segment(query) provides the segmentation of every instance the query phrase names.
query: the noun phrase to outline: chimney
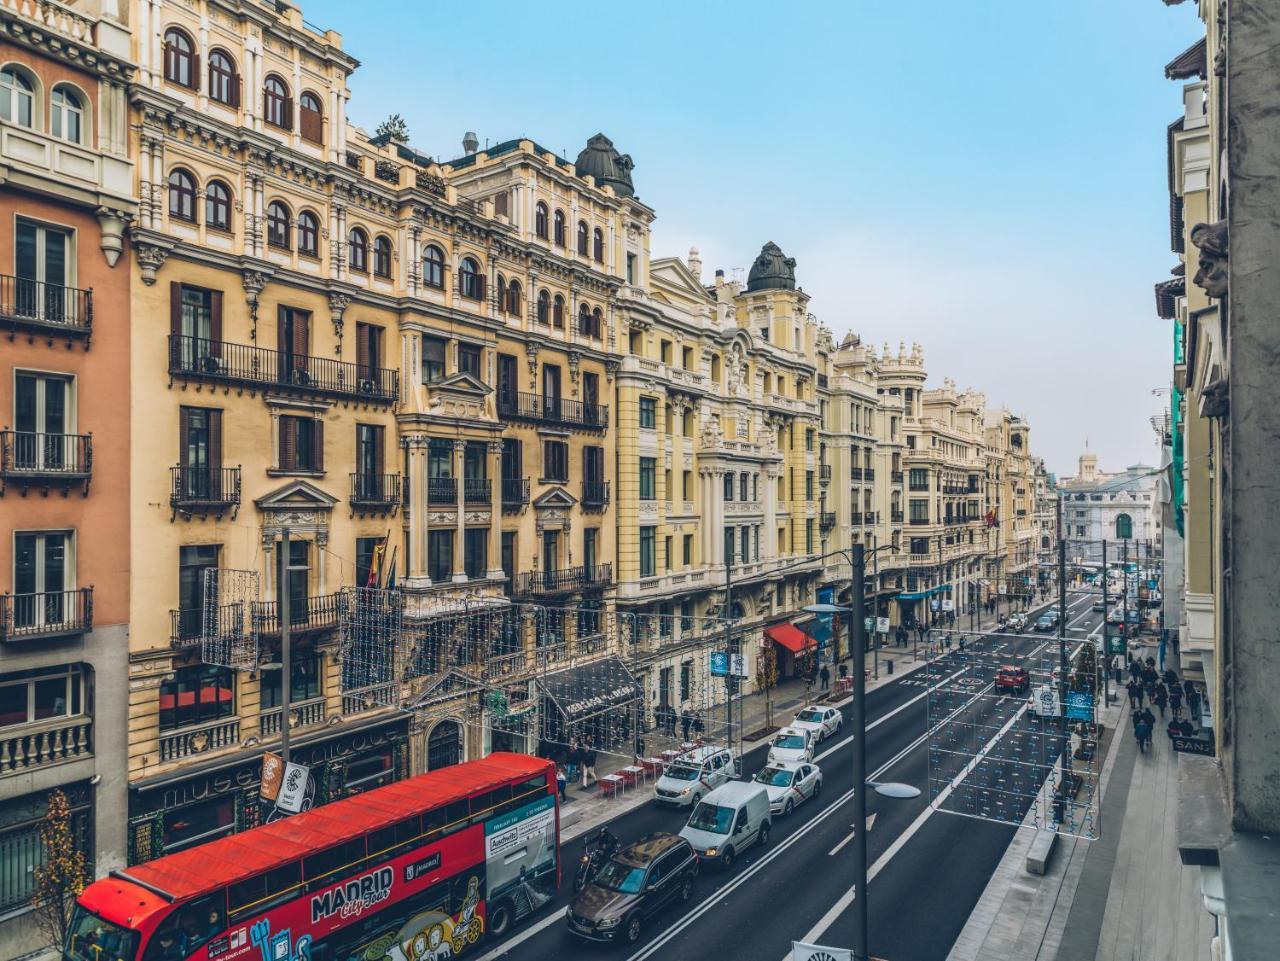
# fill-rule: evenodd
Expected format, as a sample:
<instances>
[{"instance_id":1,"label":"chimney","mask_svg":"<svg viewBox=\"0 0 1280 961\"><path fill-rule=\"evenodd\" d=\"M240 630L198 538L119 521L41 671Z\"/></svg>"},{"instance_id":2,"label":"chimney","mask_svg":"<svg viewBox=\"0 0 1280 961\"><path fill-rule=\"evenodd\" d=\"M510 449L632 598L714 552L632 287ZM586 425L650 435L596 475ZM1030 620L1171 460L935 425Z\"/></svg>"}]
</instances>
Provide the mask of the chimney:
<instances>
[{"instance_id":1,"label":"chimney","mask_svg":"<svg viewBox=\"0 0 1280 961\"><path fill-rule=\"evenodd\" d=\"M469 156L476 154L479 146L479 142L476 134L472 131L467 131L464 135L462 144L465 154Z\"/></svg>"},{"instance_id":2,"label":"chimney","mask_svg":"<svg viewBox=\"0 0 1280 961\"><path fill-rule=\"evenodd\" d=\"M715 271L715 284L717 287L725 285L725 272L722 268Z\"/></svg>"}]
</instances>

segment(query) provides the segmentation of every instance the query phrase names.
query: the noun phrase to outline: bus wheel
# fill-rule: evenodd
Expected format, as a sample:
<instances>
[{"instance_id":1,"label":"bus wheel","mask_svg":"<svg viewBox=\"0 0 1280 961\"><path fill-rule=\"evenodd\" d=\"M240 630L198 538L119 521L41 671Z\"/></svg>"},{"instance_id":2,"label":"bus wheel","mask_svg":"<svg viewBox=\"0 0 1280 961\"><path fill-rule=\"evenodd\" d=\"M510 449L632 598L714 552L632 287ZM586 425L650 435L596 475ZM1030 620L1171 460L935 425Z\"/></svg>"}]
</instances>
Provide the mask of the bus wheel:
<instances>
[{"instance_id":1,"label":"bus wheel","mask_svg":"<svg viewBox=\"0 0 1280 961\"><path fill-rule=\"evenodd\" d=\"M499 937L503 936L510 928L513 920L510 902L504 900L496 904L491 910L488 917L489 932L493 935Z\"/></svg>"}]
</instances>

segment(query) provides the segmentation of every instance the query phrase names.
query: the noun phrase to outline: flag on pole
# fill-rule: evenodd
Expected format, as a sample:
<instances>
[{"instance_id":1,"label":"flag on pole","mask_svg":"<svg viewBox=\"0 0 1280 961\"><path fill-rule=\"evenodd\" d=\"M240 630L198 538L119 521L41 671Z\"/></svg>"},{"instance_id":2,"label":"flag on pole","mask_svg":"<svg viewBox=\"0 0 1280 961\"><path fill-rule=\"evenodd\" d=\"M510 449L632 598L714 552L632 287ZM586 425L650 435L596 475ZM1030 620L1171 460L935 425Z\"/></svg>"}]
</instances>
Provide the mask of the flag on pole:
<instances>
[{"instance_id":1,"label":"flag on pole","mask_svg":"<svg viewBox=\"0 0 1280 961\"><path fill-rule=\"evenodd\" d=\"M393 590L396 585L396 562L397 548L393 547L392 553L388 567L388 573L387 582L385 586L386 590Z\"/></svg>"},{"instance_id":2,"label":"flag on pole","mask_svg":"<svg viewBox=\"0 0 1280 961\"><path fill-rule=\"evenodd\" d=\"M386 539L383 539L376 544L373 551L369 570L366 582L363 586L367 588L376 588L380 584L381 572L385 550Z\"/></svg>"}]
</instances>

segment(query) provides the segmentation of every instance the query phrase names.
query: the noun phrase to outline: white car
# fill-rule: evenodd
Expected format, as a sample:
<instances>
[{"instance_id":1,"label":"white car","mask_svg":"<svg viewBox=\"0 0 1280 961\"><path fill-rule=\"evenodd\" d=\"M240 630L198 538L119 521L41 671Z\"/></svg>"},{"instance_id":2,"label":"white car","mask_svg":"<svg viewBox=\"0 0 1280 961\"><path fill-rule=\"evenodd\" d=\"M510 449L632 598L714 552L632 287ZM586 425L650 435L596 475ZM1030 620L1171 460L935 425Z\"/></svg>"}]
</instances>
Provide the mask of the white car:
<instances>
[{"instance_id":1,"label":"white car","mask_svg":"<svg viewBox=\"0 0 1280 961\"><path fill-rule=\"evenodd\" d=\"M777 763L771 761L754 776L753 781L764 786L768 795L770 814L790 815L797 805L810 798L817 797L822 788L822 773L815 764L787 762Z\"/></svg>"},{"instance_id":2,"label":"white car","mask_svg":"<svg viewBox=\"0 0 1280 961\"><path fill-rule=\"evenodd\" d=\"M835 734L841 730L843 719L841 712L835 708L824 706L810 706L802 709L795 717L790 727L812 731L818 743Z\"/></svg>"},{"instance_id":3,"label":"white car","mask_svg":"<svg viewBox=\"0 0 1280 961\"><path fill-rule=\"evenodd\" d=\"M812 761L816 736L812 731L799 728L785 727L776 734L768 751L768 762L797 762Z\"/></svg>"},{"instance_id":4,"label":"white car","mask_svg":"<svg viewBox=\"0 0 1280 961\"><path fill-rule=\"evenodd\" d=\"M681 807L695 806L703 796L732 779L737 774L737 763L726 748L707 746L692 750L676 758L666 769L655 785L654 800L660 804Z\"/></svg>"}]
</instances>

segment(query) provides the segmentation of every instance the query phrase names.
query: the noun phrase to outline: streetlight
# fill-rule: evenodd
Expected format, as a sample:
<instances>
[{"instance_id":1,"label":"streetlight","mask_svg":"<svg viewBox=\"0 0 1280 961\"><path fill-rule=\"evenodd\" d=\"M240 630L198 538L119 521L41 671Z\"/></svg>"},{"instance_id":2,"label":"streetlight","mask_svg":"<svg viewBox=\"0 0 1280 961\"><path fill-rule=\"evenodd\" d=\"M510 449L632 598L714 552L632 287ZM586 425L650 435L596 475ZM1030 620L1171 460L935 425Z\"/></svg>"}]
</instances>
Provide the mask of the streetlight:
<instances>
[{"instance_id":1,"label":"streetlight","mask_svg":"<svg viewBox=\"0 0 1280 961\"><path fill-rule=\"evenodd\" d=\"M815 614L845 615L849 623L849 634L852 649L857 653L853 669L852 716L855 784L862 788L854 792L855 921L854 961L869 961L868 924L866 810L866 786L883 796L904 799L919 796L919 790L907 784L868 782L866 767L865 648L865 546L859 543L850 548L852 570L851 605L846 607L833 604L819 603L805 606L803 610Z\"/></svg>"}]
</instances>

